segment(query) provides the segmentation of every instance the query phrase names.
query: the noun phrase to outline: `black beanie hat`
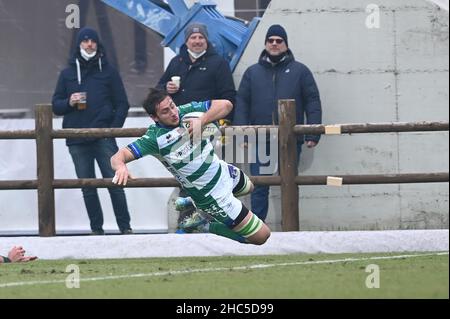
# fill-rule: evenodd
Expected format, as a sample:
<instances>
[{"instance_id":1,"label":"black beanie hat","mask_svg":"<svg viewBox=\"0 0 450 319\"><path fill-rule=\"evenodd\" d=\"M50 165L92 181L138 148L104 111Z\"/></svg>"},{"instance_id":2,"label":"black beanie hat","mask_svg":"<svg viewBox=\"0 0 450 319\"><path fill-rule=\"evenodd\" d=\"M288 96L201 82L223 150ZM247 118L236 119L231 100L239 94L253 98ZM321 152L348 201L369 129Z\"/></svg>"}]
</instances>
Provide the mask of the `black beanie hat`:
<instances>
[{"instance_id":1,"label":"black beanie hat","mask_svg":"<svg viewBox=\"0 0 450 319\"><path fill-rule=\"evenodd\" d=\"M273 36L277 36L282 38L285 42L288 47L288 39L287 34L284 28L280 25L273 25L268 29L267 34L265 39L265 43L267 43L268 39Z\"/></svg>"},{"instance_id":2,"label":"black beanie hat","mask_svg":"<svg viewBox=\"0 0 450 319\"><path fill-rule=\"evenodd\" d=\"M99 43L99 38L98 34L94 29L87 27L85 27L79 31L77 38L77 46L79 46L80 45L82 41L91 39L89 40L95 41L98 45Z\"/></svg>"}]
</instances>

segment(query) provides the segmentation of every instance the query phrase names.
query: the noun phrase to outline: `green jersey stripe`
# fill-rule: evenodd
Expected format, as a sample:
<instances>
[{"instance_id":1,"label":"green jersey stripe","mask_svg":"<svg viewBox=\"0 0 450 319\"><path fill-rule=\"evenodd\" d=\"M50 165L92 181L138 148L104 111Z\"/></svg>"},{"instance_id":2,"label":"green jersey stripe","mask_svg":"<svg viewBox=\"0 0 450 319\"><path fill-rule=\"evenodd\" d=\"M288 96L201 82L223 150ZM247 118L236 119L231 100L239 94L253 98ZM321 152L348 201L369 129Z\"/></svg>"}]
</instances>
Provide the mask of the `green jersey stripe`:
<instances>
[{"instance_id":1,"label":"green jersey stripe","mask_svg":"<svg viewBox=\"0 0 450 319\"><path fill-rule=\"evenodd\" d=\"M220 178L222 173L222 169L220 165L219 164L219 168L213 179L204 187L199 191L195 189L190 188L185 190L187 190L187 191L193 199L196 204L200 209L204 209L208 207L210 200L208 200L209 196L208 195L217 184L217 183Z\"/></svg>"},{"instance_id":2,"label":"green jersey stripe","mask_svg":"<svg viewBox=\"0 0 450 319\"><path fill-rule=\"evenodd\" d=\"M213 148L211 144L206 140L205 140L187 155L183 157L177 157L181 154L182 155L187 152L183 151L185 150L192 149L192 145L189 146L185 145L174 152L175 156L171 155L170 157L173 157L171 161L174 168L179 169L186 167L188 165L190 165L188 169L192 172L194 172L199 169L199 168L207 157ZM196 156L195 160L190 157ZM164 156L167 158L169 156Z\"/></svg>"},{"instance_id":3,"label":"green jersey stripe","mask_svg":"<svg viewBox=\"0 0 450 319\"><path fill-rule=\"evenodd\" d=\"M204 176L208 169L210 168L213 161L214 155L214 150L212 150L209 155L205 160L202 165L196 172L186 178L191 182L191 183L197 180L201 177Z\"/></svg>"},{"instance_id":4,"label":"green jersey stripe","mask_svg":"<svg viewBox=\"0 0 450 319\"><path fill-rule=\"evenodd\" d=\"M215 177L215 173L216 173L220 166L220 161L219 163L217 156L217 161L213 160L212 164L211 165L204 175L200 176L197 180L195 180L192 184L199 189L204 187Z\"/></svg>"}]
</instances>

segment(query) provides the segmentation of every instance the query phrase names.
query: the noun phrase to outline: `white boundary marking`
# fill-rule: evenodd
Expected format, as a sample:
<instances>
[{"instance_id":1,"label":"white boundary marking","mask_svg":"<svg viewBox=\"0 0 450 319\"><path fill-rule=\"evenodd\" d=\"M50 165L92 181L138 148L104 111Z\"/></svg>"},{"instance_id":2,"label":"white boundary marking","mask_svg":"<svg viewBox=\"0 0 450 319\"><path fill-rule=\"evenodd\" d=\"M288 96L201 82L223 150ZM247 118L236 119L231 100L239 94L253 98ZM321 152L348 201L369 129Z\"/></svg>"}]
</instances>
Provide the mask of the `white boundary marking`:
<instances>
[{"instance_id":1,"label":"white boundary marking","mask_svg":"<svg viewBox=\"0 0 450 319\"><path fill-rule=\"evenodd\" d=\"M379 255L388 253L403 254L431 253L449 250L449 230L396 230L394 231L341 231L319 232L273 232L268 242L262 246L244 245L213 234L188 234L184 235L172 234L121 236L91 236L41 238L37 237L7 238L0 238L0 253L19 243L27 249L28 254L37 256L44 260L60 260L73 259L77 260L108 259L172 257L241 256L255 256L297 254L348 254L374 253Z\"/></svg>"},{"instance_id":2,"label":"white boundary marking","mask_svg":"<svg viewBox=\"0 0 450 319\"><path fill-rule=\"evenodd\" d=\"M150 277L155 277L171 275L180 275L198 273L202 273L224 271L231 271L272 268L274 267L297 266L304 265L327 264L346 262L368 261L375 260L383 260L398 259L422 257L449 255L449 252L442 252L438 253L401 255L393 256L380 256L361 258L351 258L330 260L308 261L287 263L267 264L258 264L246 266L231 267L211 268L195 269L175 271L158 272L152 273L123 275L87 278L80 278L80 282L87 282L102 281L124 279ZM67 280L55 280L51 281L39 281L15 282L0 284L0 288L51 284L65 284Z\"/></svg>"}]
</instances>

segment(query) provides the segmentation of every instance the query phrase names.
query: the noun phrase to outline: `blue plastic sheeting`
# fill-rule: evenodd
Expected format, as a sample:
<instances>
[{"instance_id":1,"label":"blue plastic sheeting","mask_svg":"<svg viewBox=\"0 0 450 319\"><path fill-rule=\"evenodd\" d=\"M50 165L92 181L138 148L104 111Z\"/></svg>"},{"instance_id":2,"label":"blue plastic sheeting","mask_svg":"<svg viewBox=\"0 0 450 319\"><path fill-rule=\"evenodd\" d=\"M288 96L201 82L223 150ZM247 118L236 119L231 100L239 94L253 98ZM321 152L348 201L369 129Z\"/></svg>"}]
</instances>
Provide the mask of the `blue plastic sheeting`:
<instances>
[{"instance_id":1,"label":"blue plastic sheeting","mask_svg":"<svg viewBox=\"0 0 450 319\"><path fill-rule=\"evenodd\" d=\"M209 40L215 48L217 52L229 62L232 70L236 67L252 35L259 23L259 19L255 18L250 24L240 20L223 16L217 9L215 3L211 1L199 1L189 9L186 5L183 0L169 0L167 5L159 1L141 0L101 0L105 3L156 32L164 38L161 44L166 47L170 47L174 52L178 53L181 46L185 43L184 30L190 23L195 22L203 23L207 26L209 35Z\"/></svg>"}]
</instances>

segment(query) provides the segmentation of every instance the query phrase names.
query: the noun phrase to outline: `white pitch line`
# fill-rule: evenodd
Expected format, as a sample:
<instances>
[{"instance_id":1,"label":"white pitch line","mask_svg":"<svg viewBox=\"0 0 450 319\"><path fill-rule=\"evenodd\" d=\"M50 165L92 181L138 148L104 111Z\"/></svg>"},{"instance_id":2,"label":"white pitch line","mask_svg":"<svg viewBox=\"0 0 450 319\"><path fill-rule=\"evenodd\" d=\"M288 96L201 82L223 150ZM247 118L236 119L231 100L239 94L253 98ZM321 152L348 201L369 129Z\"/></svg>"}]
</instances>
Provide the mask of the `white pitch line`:
<instances>
[{"instance_id":1,"label":"white pitch line","mask_svg":"<svg viewBox=\"0 0 450 319\"><path fill-rule=\"evenodd\" d=\"M399 256L380 256L361 258L351 258L331 260L308 261L287 263L267 264L259 264L247 266L232 267L228 268L223 267L219 268L212 268L194 269L175 271L157 272L153 273L110 276L87 278L80 278L80 282L85 282L102 281L124 279L150 277L155 277L173 275L178 275L198 273L245 270L270 268L277 267L324 264L329 264L347 262L367 261L374 260L381 260L400 259L420 257L439 256L449 255L449 252L440 252L442 253L424 254L398 255ZM67 280L53 280L51 281L39 281L15 282L0 284L0 288L16 287L21 286L43 285L50 284L65 284Z\"/></svg>"}]
</instances>

